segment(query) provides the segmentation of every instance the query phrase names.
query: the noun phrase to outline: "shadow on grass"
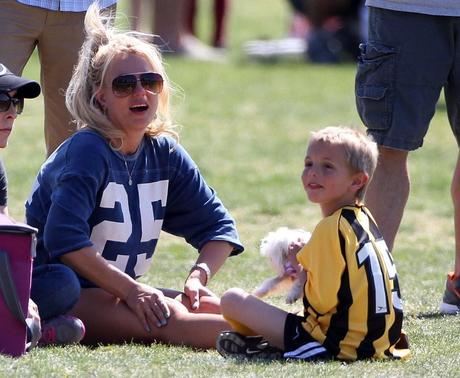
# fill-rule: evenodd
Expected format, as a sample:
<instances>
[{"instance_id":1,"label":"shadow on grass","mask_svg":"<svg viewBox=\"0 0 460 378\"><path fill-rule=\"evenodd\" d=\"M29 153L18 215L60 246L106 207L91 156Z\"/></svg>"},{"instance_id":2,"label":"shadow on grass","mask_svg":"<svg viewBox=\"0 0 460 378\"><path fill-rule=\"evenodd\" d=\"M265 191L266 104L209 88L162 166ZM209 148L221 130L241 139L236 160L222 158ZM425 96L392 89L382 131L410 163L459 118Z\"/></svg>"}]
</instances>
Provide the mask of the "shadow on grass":
<instances>
[{"instance_id":1,"label":"shadow on grass","mask_svg":"<svg viewBox=\"0 0 460 378\"><path fill-rule=\"evenodd\" d=\"M450 317L455 316L457 315L450 315L442 314L436 311L430 311L432 312L427 312L418 314L410 315L406 316L409 318L420 319L436 319Z\"/></svg>"}]
</instances>

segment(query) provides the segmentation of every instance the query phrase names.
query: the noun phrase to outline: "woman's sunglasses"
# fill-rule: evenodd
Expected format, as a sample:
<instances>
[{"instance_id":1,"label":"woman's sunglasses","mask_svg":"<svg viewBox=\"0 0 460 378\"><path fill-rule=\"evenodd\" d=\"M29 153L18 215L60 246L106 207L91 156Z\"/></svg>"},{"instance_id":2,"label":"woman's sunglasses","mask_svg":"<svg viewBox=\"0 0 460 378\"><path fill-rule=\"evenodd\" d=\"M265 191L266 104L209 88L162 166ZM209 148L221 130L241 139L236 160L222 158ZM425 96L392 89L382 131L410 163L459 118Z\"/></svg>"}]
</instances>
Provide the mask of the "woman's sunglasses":
<instances>
[{"instance_id":1,"label":"woman's sunglasses","mask_svg":"<svg viewBox=\"0 0 460 378\"><path fill-rule=\"evenodd\" d=\"M9 110L12 104L14 105L16 113L21 114L23 110L24 106L24 100L23 98L11 97L8 93L2 92L4 93L0 93L0 112L5 112Z\"/></svg>"},{"instance_id":2,"label":"woman's sunglasses","mask_svg":"<svg viewBox=\"0 0 460 378\"><path fill-rule=\"evenodd\" d=\"M120 97L125 97L131 95L137 87L137 82L140 82L144 90L148 91L154 94L158 94L162 91L163 85L163 79L161 75L157 73L151 72L144 72L146 73L127 74L119 76L113 79L112 84L112 90L115 96Z\"/></svg>"}]
</instances>

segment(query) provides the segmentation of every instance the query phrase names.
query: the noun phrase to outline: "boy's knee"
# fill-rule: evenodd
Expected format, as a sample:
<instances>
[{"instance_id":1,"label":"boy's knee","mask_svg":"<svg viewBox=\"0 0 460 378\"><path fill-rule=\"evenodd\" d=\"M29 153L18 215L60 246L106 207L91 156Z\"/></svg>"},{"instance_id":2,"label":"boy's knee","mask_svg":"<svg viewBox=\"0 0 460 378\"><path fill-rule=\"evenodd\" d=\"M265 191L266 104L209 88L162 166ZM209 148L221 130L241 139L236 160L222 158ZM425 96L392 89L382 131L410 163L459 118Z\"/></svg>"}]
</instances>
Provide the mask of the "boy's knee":
<instances>
[{"instance_id":1,"label":"boy's knee","mask_svg":"<svg viewBox=\"0 0 460 378\"><path fill-rule=\"evenodd\" d=\"M237 308L248 294L243 290L239 288L231 288L224 293L221 298L221 306L223 314L227 313L228 311L229 310Z\"/></svg>"}]
</instances>

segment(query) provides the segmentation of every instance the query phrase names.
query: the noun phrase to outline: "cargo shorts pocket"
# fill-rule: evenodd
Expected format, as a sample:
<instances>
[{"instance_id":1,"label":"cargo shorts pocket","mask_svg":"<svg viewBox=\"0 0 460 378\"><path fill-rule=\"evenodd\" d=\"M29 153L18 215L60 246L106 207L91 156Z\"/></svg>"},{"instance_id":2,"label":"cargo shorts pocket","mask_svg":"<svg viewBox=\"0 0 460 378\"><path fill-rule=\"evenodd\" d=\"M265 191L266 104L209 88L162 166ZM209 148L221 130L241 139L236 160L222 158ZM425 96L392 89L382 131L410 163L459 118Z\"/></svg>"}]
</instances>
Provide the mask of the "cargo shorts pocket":
<instances>
[{"instance_id":1,"label":"cargo shorts pocket","mask_svg":"<svg viewBox=\"0 0 460 378\"><path fill-rule=\"evenodd\" d=\"M363 123L370 129L386 130L390 127L392 119L394 88L396 59L397 55L397 49L395 48L375 43L360 44L360 55L358 59L358 65L355 84L355 88L356 104L359 115Z\"/></svg>"}]
</instances>

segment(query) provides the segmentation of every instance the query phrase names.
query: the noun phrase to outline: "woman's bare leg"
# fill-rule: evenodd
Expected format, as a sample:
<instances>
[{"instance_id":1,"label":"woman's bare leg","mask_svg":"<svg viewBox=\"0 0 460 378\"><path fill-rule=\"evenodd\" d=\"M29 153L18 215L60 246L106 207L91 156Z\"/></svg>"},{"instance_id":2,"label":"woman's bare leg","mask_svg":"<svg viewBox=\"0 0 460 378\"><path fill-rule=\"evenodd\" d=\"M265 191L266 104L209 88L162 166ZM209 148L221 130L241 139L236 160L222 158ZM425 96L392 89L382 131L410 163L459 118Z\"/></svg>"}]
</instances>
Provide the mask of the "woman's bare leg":
<instances>
[{"instance_id":1,"label":"woman's bare leg","mask_svg":"<svg viewBox=\"0 0 460 378\"><path fill-rule=\"evenodd\" d=\"M193 309L191 305L190 301L186 295L182 292L176 290L160 288L164 295L170 298L174 298L185 306L189 312L198 313L221 314L220 302L220 298L216 297L208 296L204 296L200 297L200 305L198 309Z\"/></svg>"},{"instance_id":2,"label":"woman's bare leg","mask_svg":"<svg viewBox=\"0 0 460 378\"><path fill-rule=\"evenodd\" d=\"M167 325L159 328L155 327L148 332L144 328L134 313L129 309L125 303L102 289L93 288L89 289L83 289L79 300L71 313L82 320L86 328L86 334L82 342L86 344L135 342L148 343L156 341L176 345L184 345L203 349L214 348L217 335L221 332L231 328L221 315L214 314L194 313L189 312L184 305L173 299L167 298L171 314Z\"/></svg>"}]
</instances>

